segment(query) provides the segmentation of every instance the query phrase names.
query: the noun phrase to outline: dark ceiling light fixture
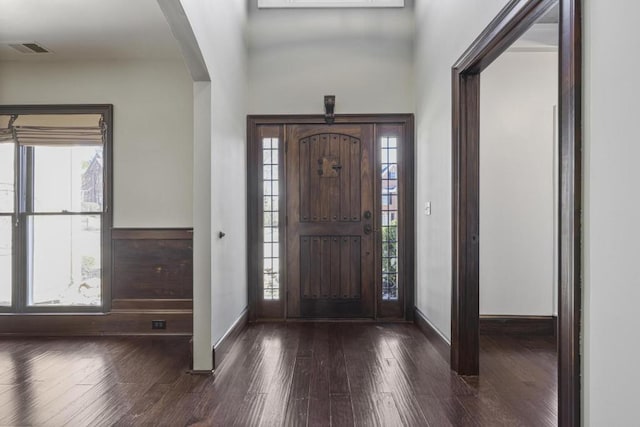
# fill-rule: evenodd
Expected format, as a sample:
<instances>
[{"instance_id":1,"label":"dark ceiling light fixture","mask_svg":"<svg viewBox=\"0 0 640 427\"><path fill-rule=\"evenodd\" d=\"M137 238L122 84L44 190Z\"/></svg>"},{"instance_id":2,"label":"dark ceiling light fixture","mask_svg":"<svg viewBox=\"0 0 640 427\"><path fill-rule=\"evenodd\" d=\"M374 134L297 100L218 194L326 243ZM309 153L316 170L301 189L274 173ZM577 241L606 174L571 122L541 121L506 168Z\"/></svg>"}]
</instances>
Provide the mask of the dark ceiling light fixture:
<instances>
[{"instance_id":1,"label":"dark ceiling light fixture","mask_svg":"<svg viewBox=\"0 0 640 427\"><path fill-rule=\"evenodd\" d=\"M325 122L328 124L333 124L335 120L334 110L335 106L335 95L326 95L324 96L325 118Z\"/></svg>"}]
</instances>

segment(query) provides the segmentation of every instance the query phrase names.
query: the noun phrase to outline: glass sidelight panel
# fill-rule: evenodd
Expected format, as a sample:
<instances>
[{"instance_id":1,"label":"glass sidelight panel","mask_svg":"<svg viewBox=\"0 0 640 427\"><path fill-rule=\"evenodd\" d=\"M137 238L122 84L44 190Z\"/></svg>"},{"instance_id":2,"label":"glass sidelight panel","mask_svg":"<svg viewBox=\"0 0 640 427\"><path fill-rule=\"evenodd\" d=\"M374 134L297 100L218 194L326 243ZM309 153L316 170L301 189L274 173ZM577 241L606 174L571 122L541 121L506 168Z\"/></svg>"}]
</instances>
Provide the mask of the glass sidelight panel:
<instances>
[{"instance_id":1,"label":"glass sidelight panel","mask_svg":"<svg viewBox=\"0 0 640 427\"><path fill-rule=\"evenodd\" d=\"M263 300L278 300L280 296L280 268L279 245L279 190L278 163L279 155L278 138L263 138L262 142L263 168L263 242L264 246L263 253Z\"/></svg>"},{"instance_id":2,"label":"glass sidelight panel","mask_svg":"<svg viewBox=\"0 0 640 427\"><path fill-rule=\"evenodd\" d=\"M398 300L398 206L398 142L396 137L383 137L381 143L381 215L382 237L382 300Z\"/></svg>"},{"instance_id":3,"label":"glass sidelight panel","mask_svg":"<svg viewBox=\"0 0 640 427\"><path fill-rule=\"evenodd\" d=\"M28 304L34 306L99 306L101 302L101 217L97 215L46 215L46 216L28 216L29 241L30 239L28 262Z\"/></svg>"}]
</instances>

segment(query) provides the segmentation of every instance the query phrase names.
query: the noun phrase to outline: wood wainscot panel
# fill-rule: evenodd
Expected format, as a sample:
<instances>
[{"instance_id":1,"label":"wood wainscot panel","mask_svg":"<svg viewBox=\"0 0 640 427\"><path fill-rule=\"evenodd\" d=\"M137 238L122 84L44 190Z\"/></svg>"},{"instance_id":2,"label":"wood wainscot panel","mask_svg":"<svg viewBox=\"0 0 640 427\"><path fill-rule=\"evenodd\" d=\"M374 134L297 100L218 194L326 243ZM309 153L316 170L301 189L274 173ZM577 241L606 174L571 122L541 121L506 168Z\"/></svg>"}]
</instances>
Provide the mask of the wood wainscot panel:
<instances>
[{"instance_id":1,"label":"wood wainscot panel","mask_svg":"<svg viewBox=\"0 0 640 427\"><path fill-rule=\"evenodd\" d=\"M125 308L132 309L164 308L162 300L182 301L183 306L193 298L192 229L113 229L112 234L113 246L113 268L112 297L115 309ZM134 303L141 303L137 308Z\"/></svg>"},{"instance_id":2,"label":"wood wainscot panel","mask_svg":"<svg viewBox=\"0 0 640 427\"><path fill-rule=\"evenodd\" d=\"M193 307L193 303L192 299L115 299L112 301L111 312L128 311L186 311L191 312Z\"/></svg>"},{"instance_id":3,"label":"wood wainscot panel","mask_svg":"<svg viewBox=\"0 0 640 427\"><path fill-rule=\"evenodd\" d=\"M177 335L188 336L192 335L192 315L191 311L155 312L115 312L103 314L0 314L0 336L89 336L112 335ZM152 321L164 320L167 329L152 329Z\"/></svg>"},{"instance_id":4,"label":"wood wainscot panel","mask_svg":"<svg viewBox=\"0 0 640 427\"><path fill-rule=\"evenodd\" d=\"M193 231L189 229L120 229L112 229L112 247L113 255L111 305L111 310L104 321L106 325L100 328L100 333L110 334L118 332L133 334L181 334L192 335L193 325ZM152 321L165 321L166 329L152 329Z\"/></svg>"}]
</instances>

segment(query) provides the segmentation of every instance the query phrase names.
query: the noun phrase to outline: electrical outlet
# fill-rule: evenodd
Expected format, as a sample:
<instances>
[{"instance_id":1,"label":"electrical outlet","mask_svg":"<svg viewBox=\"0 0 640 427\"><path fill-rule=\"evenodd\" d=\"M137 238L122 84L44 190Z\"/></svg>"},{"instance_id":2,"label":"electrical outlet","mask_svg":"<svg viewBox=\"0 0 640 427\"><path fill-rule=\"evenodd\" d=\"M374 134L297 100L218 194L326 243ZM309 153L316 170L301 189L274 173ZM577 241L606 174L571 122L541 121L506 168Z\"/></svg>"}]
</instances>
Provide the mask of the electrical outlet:
<instances>
[{"instance_id":1,"label":"electrical outlet","mask_svg":"<svg viewBox=\"0 0 640 427\"><path fill-rule=\"evenodd\" d=\"M151 325L152 329L166 329L166 320L152 320Z\"/></svg>"}]
</instances>

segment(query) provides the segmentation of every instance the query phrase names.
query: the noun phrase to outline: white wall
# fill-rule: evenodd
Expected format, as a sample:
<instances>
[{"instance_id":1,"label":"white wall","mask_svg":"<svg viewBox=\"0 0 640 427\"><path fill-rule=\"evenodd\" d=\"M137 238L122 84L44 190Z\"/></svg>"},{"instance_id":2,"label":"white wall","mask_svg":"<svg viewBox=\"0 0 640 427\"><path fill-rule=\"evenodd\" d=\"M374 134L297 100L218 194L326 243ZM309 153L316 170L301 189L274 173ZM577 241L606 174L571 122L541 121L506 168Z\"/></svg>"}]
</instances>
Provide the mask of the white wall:
<instances>
[{"instance_id":1,"label":"white wall","mask_svg":"<svg viewBox=\"0 0 640 427\"><path fill-rule=\"evenodd\" d=\"M249 113L254 114L320 114L324 112L323 95L336 94L336 114L349 113L405 113L413 111L413 17L410 1L408 7L401 9L281 9L257 10L254 4L249 17Z\"/></svg>"},{"instance_id":2,"label":"white wall","mask_svg":"<svg viewBox=\"0 0 640 427\"><path fill-rule=\"evenodd\" d=\"M106 61L16 62L0 62L0 104L61 104L68 103L114 104L114 227L190 227L192 223L193 96L191 78L181 61L110 60Z\"/></svg>"},{"instance_id":3,"label":"white wall","mask_svg":"<svg viewBox=\"0 0 640 427\"><path fill-rule=\"evenodd\" d=\"M417 249L416 292L416 305L434 327L438 329L446 339L450 339L451 304L451 66L507 2L507 0L452 0L448 1L424 0L416 3L415 79L416 115L416 193ZM432 202L432 215L424 216L422 208L427 200Z\"/></svg>"},{"instance_id":4,"label":"white wall","mask_svg":"<svg viewBox=\"0 0 640 427\"><path fill-rule=\"evenodd\" d=\"M225 334L247 307L246 226L246 93L247 76L246 72L247 52L244 34L246 19L246 4L245 0L204 2L197 0L181 0L211 77L211 193L201 195L211 200L211 251L210 266L204 262L194 265L194 269L210 269L211 283L194 283L194 291L205 295L210 285L211 304L207 307L199 305L194 316L194 322L209 322L211 335L205 338L200 332L194 336L194 343L198 343L198 348L207 348L199 344L209 339L209 351ZM203 352L194 354L194 369L210 369L210 355ZM194 330L207 331L207 326L194 324ZM220 230L228 234L223 240L217 237ZM202 277L207 277L206 272L200 272Z\"/></svg>"},{"instance_id":5,"label":"white wall","mask_svg":"<svg viewBox=\"0 0 640 427\"><path fill-rule=\"evenodd\" d=\"M481 73L480 120L480 315L555 315L554 236L554 110L558 97L558 52L513 52L507 51Z\"/></svg>"},{"instance_id":6,"label":"white wall","mask_svg":"<svg viewBox=\"0 0 640 427\"><path fill-rule=\"evenodd\" d=\"M638 270L640 231L638 216L640 209L640 170L638 163L640 148L638 141L638 96L640 85L634 72L640 65L640 58L637 54L640 40L636 27L636 18L640 13L640 3L630 0L611 2L585 0L584 47L585 78L584 87L585 174L584 309L584 409L586 426L624 426L637 425L637 385L640 381L640 372L635 368L640 350L637 328L640 323L638 316L638 302L640 298L640 277Z\"/></svg>"},{"instance_id":7,"label":"white wall","mask_svg":"<svg viewBox=\"0 0 640 427\"><path fill-rule=\"evenodd\" d=\"M211 82L194 82L194 152L193 165L194 189L193 263L193 369L198 370L212 370L211 350L212 346L211 337L212 324L211 295L211 258L212 237L211 228L211 147Z\"/></svg>"}]
</instances>

